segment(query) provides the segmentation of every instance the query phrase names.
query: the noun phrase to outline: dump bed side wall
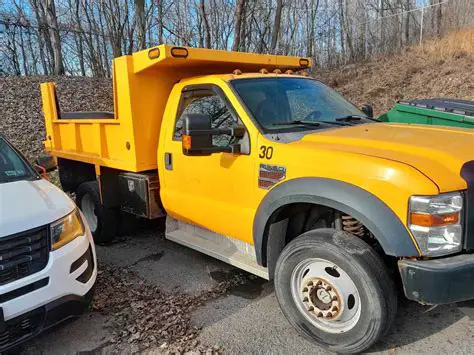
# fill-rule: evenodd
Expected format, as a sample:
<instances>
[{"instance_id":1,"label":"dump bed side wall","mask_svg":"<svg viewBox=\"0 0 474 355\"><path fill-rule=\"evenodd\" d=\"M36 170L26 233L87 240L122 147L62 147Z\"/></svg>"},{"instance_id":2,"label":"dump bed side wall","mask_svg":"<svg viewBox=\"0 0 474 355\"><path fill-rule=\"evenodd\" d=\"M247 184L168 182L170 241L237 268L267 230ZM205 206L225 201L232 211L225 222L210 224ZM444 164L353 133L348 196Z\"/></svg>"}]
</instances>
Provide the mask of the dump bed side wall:
<instances>
[{"instance_id":1,"label":"dump bed side wall","mask_svg":"<svg viewBox=\"0 0 474 355\"><path fill-rule=\"evenodd\" d=\"M114 64L114 108L115 115L114 119L97 117L92 119L61 119L55 95L56 88L54 83L45 83L41 85L41 89L47 136L44 147L59 157L127 171L138 172L157 168L156 155L161 121L168 96L173 84L172 80L166 77L160 77L145 75L133 75L133 60L129 55L115 59Z\"/></svg>"}]
</instances>

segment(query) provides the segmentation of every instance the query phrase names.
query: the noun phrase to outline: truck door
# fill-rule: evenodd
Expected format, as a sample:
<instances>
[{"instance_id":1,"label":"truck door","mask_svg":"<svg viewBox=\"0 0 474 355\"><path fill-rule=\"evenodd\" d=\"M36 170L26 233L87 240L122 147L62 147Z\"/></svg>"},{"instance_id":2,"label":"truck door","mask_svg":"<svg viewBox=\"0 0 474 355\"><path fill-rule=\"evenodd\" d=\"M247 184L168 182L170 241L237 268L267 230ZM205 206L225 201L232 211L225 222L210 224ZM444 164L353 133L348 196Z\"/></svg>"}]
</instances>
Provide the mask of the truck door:
<instances>
[{"instance_id":1,"label":"truck door","mask_svg":"<svg viewBox=\"0 0 474 355\"><path fill-rule=\"evenodd\" d=\"M221 89L213 85L184 87L177 109L173 111L176 118L166 117L167 120L175 122L172 132L169 128L166 133L164 150L160 150L161 156L159 162L165 162L161 195L163 203L168 213L174 217L205 228L220 234L239 239L252 244L252 228L256 202L253 201L257 187L255 175L255 157L250 145L251 141L256 142L256 134L252 137L247 124L247 134L242 140L242 153L236 155L229 153L217 153L207 156L187 156L183 155L181 139L184 115L188 113L199 113L211 115L213 129L230 127L237 123L245 125ZM213 144L217 146L225 146L229 144L231 137L226 135L213 136Z\"/></svg>"}]
</instances>

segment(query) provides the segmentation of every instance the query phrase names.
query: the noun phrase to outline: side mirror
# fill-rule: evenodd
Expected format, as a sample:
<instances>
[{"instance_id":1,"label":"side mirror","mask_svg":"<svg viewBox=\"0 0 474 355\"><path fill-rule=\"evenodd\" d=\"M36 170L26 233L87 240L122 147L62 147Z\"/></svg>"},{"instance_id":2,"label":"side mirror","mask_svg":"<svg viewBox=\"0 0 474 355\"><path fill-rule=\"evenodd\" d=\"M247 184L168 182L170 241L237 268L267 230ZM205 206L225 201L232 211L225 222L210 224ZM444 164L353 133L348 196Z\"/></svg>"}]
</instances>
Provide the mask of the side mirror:
<instances>
[{"instance_id":1,"label":"side mirror","mask_svg":"<svg viewBox=\"0 0 474 355\"><path fill-rule=\"evenodd\" d=\"M368 104L363 104L365 105L362 105L361 111L365 114L370 118L373 118L374 114L372 105Z\"/></svg>"},{"instance_id":2,"label":"side mirror","mask_svg":"<svg viewBox=\"0 0 474 355\"><path fill-rule=\"evenodd\" d=\"M235 137L243 137L245 134L245 126L239 125L229 128L212 128L211 123L211 118L209 115L201 114L187 114L184 118L184 130L182 138L182 142L183 154L189 156L207 156L215 153L226 152L236 154L240 154L240 144L234 144L227 147L218 147L213 145L212 140L212 136L217 135L226 134Z\"/></svg>"},{"instance_id":3,"label":"side mirror","mask_svg":"<svg viewBox=\"0 0 474 355\"><path fill-rule=\"evenodd\" d=\"M45 155L45 156L38 157L35 161L35 167L38 172L38 173L42 174L53 171L57 169L57 165L56 161L54 157L49 155Z\"/></svg>"}]
</instances>

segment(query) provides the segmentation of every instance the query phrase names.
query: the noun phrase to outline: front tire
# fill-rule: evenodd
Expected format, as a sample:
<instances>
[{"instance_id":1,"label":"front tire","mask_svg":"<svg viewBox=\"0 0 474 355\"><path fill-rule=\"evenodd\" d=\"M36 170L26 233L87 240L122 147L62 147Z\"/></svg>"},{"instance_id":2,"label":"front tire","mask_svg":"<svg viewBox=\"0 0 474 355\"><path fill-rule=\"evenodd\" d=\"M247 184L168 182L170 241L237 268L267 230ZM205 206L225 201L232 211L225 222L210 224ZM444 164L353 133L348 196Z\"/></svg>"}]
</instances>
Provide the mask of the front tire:
<instances>
[{"instance_id":1,"label":"front tire","mask_svg":"<svg viewBox=\"0 0 474 355\"><path fill-rule=\"evenodd\" d=\"M275 288L278 301L285 316L298 332L318 345L338 353L356 353L364 351L374 344L391 325L395 317L397 305L396 292L392 281L381 259L365 242L350 234L332 229L318 229L306 232L289 243L282 252L277 262L275 274Z\"/></svg>"},{"instance_id":2,"label":"front tire","mask_svg":"<svg viewBox=\"0 0 474 355\"><path fill-rule=\"evenodd\" d=\"M101 244L109 242L115 237L118 231L119 219L119 212L114 209L109 209L103 206L101 202L98 181L90 181L81 184L76 193L76 203L83 213L96 243Z\"/></svg>"}]
</instances>

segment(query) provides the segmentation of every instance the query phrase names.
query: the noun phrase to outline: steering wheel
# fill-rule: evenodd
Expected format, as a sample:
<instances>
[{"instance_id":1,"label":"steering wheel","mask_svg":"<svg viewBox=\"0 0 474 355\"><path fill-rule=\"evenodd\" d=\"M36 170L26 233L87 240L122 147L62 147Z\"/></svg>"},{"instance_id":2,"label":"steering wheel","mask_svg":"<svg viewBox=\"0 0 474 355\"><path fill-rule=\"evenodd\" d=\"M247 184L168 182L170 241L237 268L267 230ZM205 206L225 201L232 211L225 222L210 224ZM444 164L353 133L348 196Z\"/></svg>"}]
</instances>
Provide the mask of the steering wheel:
<instances>
[{"instance_id":1,"label":"steering wheel","mask_svg":"<svg viewBox=\"0 0 474 355\"><path fill-rule=\"evenodd\" d=\"M316 120L320 118L322 114L321 111L318 111L317 110L310 112L304 119L305 121L310 120Z\"/></svg>"}]
</instances>

